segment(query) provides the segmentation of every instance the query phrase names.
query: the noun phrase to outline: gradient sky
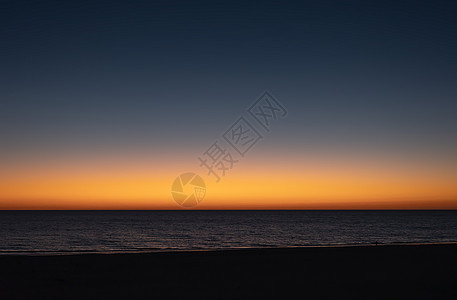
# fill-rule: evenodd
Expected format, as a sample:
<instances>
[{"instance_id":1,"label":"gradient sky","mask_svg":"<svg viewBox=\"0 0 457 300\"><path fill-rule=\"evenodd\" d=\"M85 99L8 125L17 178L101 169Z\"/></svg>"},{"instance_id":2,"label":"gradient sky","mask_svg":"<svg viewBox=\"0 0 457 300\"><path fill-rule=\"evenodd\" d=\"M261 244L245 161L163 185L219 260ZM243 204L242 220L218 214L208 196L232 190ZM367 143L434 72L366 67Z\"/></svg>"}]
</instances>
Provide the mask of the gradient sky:
<instances>
[{"instance_id":1,"label":"gradient sky","mask_svg":"<svg viewBox=\"0 0 457 300\"><path fill-rule=\"evenodd\" d=\"M170 196L170 186L175 177L184 172L198 172L207 184L207 196L198 208L457 208L457 5L452 1L261 1L196 2L184 1L37 1L1 0L0 10L0 209L180 209ZM274 124L270 133L258 144L218 183L201 168L197 159L266 89L287 107L289 115Z\"/></svg>"}]
</instances>

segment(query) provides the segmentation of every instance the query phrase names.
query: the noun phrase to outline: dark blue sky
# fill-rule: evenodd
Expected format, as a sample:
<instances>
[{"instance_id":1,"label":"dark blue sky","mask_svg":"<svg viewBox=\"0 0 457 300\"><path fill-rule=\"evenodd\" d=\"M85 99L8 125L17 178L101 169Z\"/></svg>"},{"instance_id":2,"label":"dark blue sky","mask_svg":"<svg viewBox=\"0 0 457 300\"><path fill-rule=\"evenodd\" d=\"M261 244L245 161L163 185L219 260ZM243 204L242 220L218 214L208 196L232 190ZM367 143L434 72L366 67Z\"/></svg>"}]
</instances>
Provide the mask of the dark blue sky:
<instances>
[{"instance_id":1,"label":"dark blue sky","mask_svg":"<svg viewBox=\"0 0 457 300\"><path fill-rule=\"evenodd\" d=\"M265 90L272 92L290 111L288 118L277 130L271 144L299 153L309 148L372 153L407 155L417 152L419 156L456 161L457 145L457 4L453 1L306 1L296 2L274 1L184 2L168 1L2 1L0 5L0 161L13 163L31 155L35 157L74 151L97 152L143 149L152 153L186 148L193 159L195 151L203 150Z\"/></svg>"}]
</instances>

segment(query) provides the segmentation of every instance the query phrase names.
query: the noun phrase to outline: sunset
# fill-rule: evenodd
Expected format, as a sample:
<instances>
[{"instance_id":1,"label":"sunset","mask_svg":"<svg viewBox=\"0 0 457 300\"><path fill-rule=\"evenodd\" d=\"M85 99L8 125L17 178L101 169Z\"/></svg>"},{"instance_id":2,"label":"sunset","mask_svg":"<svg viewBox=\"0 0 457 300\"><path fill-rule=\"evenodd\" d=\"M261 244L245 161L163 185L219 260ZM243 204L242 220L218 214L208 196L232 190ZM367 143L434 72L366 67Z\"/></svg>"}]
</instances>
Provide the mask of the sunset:
<instances>
[{"instance_id":1,"label":"sunset","mask_svg":"<svg viewBox=\"0 0 457 300\"><path fill-rule=\"evenodd\" d=\"M412 299L457 299L457 239L457 5L451 1L245 1L3 0L0 9L0 299Z\"/></svg>"},{"instance_id":2,"label":"sunset","mask_svg":"<svg viewBox=\"0 0 457 300\"><path fill-rule=\"evenodd\" d=\"M169 155L161 151L156 154L137 151L128 155L124 152L105 155L79 156L75 154L54 158L16 163L12 161L1 170L0 193L0 209L182 209L173 200L170 194L171 183L176 176L187 170L199 172L206 182L207 192L204 200L199 204L198 209L408 209L457 209L457 188L455 184L457 176L457 165L452 161L446 164L442 156L432 157L426 160L404 154L387 156L382 153L360 153L360 157L352 153L327 149L319 153L312 149L303 152L290 150L281 145L275 149L268 149L274 141L276 132L271 134L265 142L270 145L258 145L259 151L254 150L235 167L219 182L205 172L192 155L197 156L198 150L185 149L181 155L186 159L179 159L179 152Z\"/></svg>"}]
</instances>

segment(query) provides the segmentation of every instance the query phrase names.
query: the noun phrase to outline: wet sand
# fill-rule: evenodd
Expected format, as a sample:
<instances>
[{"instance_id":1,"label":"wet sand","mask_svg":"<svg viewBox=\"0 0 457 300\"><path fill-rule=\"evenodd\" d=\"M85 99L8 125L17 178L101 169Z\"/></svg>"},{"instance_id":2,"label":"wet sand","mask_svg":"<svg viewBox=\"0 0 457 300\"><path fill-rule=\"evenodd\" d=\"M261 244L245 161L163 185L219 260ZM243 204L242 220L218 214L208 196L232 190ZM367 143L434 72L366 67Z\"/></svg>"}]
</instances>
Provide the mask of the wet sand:
<instances>
[{"instance_id":1,"label":"wet sand","mask_svg":"<svg viewBox=\"0 0 457 300\"><path fill-rule=\"evenodd\" d=\"M48 256L0 256L0 299L260 299L264 298L341 299L457 299L457 244L441 245L379 246L316 248L256 249L198 252L182 252L127 254L99 254Z\"/></svg>"}]
</instances>

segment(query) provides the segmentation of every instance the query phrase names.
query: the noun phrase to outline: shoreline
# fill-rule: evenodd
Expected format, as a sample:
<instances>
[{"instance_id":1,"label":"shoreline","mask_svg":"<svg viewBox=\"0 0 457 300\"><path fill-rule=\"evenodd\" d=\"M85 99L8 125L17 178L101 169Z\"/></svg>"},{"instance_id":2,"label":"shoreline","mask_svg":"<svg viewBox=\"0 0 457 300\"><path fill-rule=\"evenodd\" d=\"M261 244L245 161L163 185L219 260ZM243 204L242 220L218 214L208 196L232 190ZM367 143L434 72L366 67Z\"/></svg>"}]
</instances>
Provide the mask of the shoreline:
<instances>
[{"instance_id":1,"label":"shoreline","mask_svg":"<svg viewBox=\"0 0 457 300\"><path fill-rule=\"evenodd\" d=\"M47 256L0 256L0 299L28 299L32 298L53 299L143 299L147 298L172 299L208 299L291 298L298 293L302 298L374 299L457 299L457 244L355 246L351 247L307 247L250 249L207 251L161 252L150 253L61 255Z\"/></svg>"},{"instance_id":2,"label":"shoreline","mask_svg":"<svg viewBox=\"0 0 457 300\"><path fill-rule=\"evenodd\" d=\"M78 251L68 250L45 251L35 250L26 251L6 250L0 250L0 257L4 257L19 256L19 257L28 256L34 257L35 256L47 256L51 257L56 256L68 256L91 255L118 255L141 254L175 253L208 252L244 251L255 251L289 249L299 249L322 248L348 248L371 247L397 247L418 246L441 245L457 245L457 241L455 242L440 242L418 243L388 243L352 244L317 245L281 246L270 246L248 247L218 248L205 248L183 249L155 249L122 250L103 251L91 250L82 250Z\"/></svg>"}]
</instances>

